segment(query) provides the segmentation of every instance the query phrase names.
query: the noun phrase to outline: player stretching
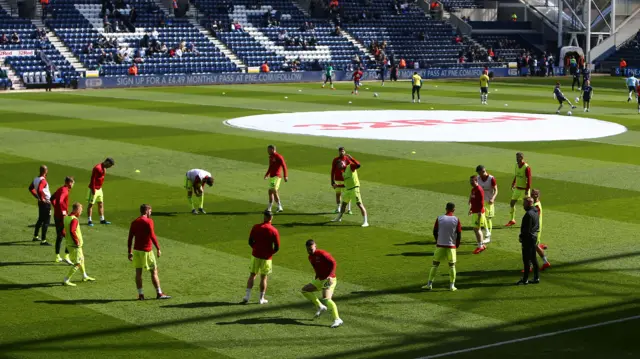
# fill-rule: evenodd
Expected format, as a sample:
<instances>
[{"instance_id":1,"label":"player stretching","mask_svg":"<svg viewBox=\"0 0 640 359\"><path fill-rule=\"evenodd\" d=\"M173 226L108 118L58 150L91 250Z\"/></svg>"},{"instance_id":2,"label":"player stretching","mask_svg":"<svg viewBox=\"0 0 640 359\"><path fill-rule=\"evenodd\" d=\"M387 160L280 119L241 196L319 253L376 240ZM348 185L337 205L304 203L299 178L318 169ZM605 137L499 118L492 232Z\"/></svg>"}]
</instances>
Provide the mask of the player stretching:
<instances>
[{"instance_id":1,"label":"player stretching","mask_svg":"<svg viewBox=\"0 0 640 359\"><path fill-rule=\"evenodd\" d=\"M481 229L484 225L486 228L484 201L484 191L478 183L478 176L475 175L470 177L470 183L472 188L469 199L470 209L468 214L472 216L473 224L473 230L476 237L477 247L473 252L473 254L478 254L487 249L485 245L484 246L483 235Z\"/></svg>"},{"instance_id":2,"label":"player stretching","mask_svg":"<svg viewBox=\"0 0 640 359\"><path fill-rule=\"evenodd\" d=\"M485 70L482 75L481 75L479 79L480 83L481 100L481 104L487 105L488 91L489 83L490 79Z\"/></svg>"},{"instance_id":3,"label":"player stretching","mask_svg":"<svg viewBox=\"0 0 640 359\"><path fill-rule=\"evenodd\" d=\"M636 86L638 85L638 81L632 73L625 81L628 88L628 98L627 102L630 102L632 98L632 95L635 95L637 99L638 98L638 94L636 90Z\"/></svg>"},{"instance_id":4,"label":"player stretching","mask_svg":"<svg viewBox=\"0 0 640 359\"><path fill-rule=\"evenodd\" d=\"M560 88L560 82L556 82L556 85L553 92L554 96L555 99L559 102L559 106L556 112L558 114L560 114L560 110L562 109L564 101L565 102L566 102L570 105L572 109L573 109L577 108L565 97Z\"/></svg>"},{"instance_id":5,"label":"player stretching","mask_svg":"<svg viewBox=\"0 0 640 359\"><path fill-rule=\"evenodd\" d=\"M283 209L279 194L279 190L281 179L281 168L283 173L285 182L288 182L288 171L285 160L281 154L277 153L275 145L268 145L269 162L269 166L264 178L265 180L269 178L269 187L268 191L269 199L268 206L266 210L271 211L274 201L278 204L277 213L283 212Z\"/></svg>"},{"instance_id":6,"label":"player stretching","mask_svg":"<svg viewBox=\"0 0 640 359\"><path fill-rule=\"evenodd\" d=\"M155 233L153 220L151 219L152 209L151 205L145 204L140 205L140 217L136 218L131 224L128 237L128 259L133 262L134 267L136 271L136 278L135 278L138 294L138 300L144 300L143 285L142 276L143 270L151 272L152 281L157 293L156 299L170 299L172 296L165 295L161 290L156 260L153 253L153 246L156 247L158 259L161 257L161 251Z\"/></svg>"},{"instance_id":7,"label":"player stretching","mask_svg":"<svg viewBox=\"0 0 640 359\"><path fill-rule=\"evenodd\" d=\"M478 183L483 189L485 197L485 206L484 204L486 222L485 231L486 229L484 243L490 243L491 234L493 227L492 219L495 214L495 199L498 193L498 189L495 177L487 173L486 169L483 165L479 165L476 169Z\"/></svg>"},{"instance_id":8,"label":"player stretching","mask_svg":"<svg viewBox=\"0 0 640 359\"><path fill-rule=\"evenodd\" d=\"M415 96L417 93L418 100L419 104L421 100L420 95L420 91L422 84L422 79L420 75L416 72L415 71L411 78L412 84L412 102L415 103Z\"/></svg>"},{"instance_id":9,"label":"player stretching","mask_svg":"<svg viewBox=\"0 0 640 359\"><path fill-rule=\"evenodd\" d=\"M47 165L41 165L39 171L39 176L35 178L30 185L29 188L30 193L38 200L38 216L33 237L33 241L41 241L40 245L50 246L46 239L48 229L51 215L51 207L50 198L51 196L48 183L46 179L48 171ZM38 235L42 227L42 239L40 239Z\"/></svg>"},{"instance_id":10,"label":"player stretching","mask_svg":"<svg viewBox=\"0 0 640 359\"><path fill-rule=\"evenodd\" d=\"M188 201L192 209L192 214L197 215L198 213L205 214L206 213L203 207L204 203L204 184L207 184L210 188L214 183L214 178L210 173L201 169L193 169L186 172L185 184L184 186L187 191ZM196 211L192 197L194 191L199 200L198 210Z\"/></svg>"},{"instance_id":11,"label":"player stretching","mask_svg":"<svg viewBox=\"0 0 640 359\"><path fill-rule=\"evenodd\" d=\"M328 310L331 312L333 321L331 328L335 328L340 326L344 323L339 317L338 310L336 305L332 298L333 293L337 284L337 280L335 274L337 265L335 259L326 251L317 249L316 244L312 239L306 240L306 248L309 255L308 259L313 267L315 272L315 279L310 283L306 285L302 288L302 294L314 304L317 310L315 317L316 319ZM323 299L319 300L315 293L321 290Z\"/></svg>"},{"instance_id":12,"label":"player stretching","mask_svg":"<svg viewBox=\"0 0 640 359\"><path fill-rule=\"evenodd\" d=\"M352 94L358 95L361 84L360 82L363 75L362 69L358 67L352 74L352 78L354 82L354 89L352 92Z\"/></svg>"},{"instance_id":13,"label":"player stretching","mask_svg":"<svg viewBox=\"0 0 640 359\"><path fill-rule=\"evenodd\" d=\"M333 67L331 63L330 63L326 66L325 71L325 78L322 88L325 88L326 83L329 82L330 84L331 89L333 90L335 89L333 83L332 79L334 71Z\"/></svg>"},{"instance_id":14,"label":"player stretching","mask_svg":"<svg viewBox=\"0 0 640 359\"><path fill-rule=\"evenodd\" d=\"M545 250L548 245L541 243L542 218L542 208L540 200L540 190L536 189L533 189L531 195L534 202L533 206L537 210L539 217L539 226L536 247L536 251L537 253L543 261L543 265L541 268L542 271L552 266L551 265L546 256Z\"/></svg>"},{"instance_id":15,"label":"player stretching","mask_svg":"<svg viewBox=\"0 0 640 359\"><path fill-rule=\"evenodd\" d=\"M362 227L368 227L368 217L366 209L361 201L360 190L360 184L357 171L362 165L350 155L346 154L347 160L339 162L338 166L339 170L343 171L344 185L341 185L346 189L343 193L342 205L338 216L331 222L341 222L343 214L344 214L349 203L353 200L360 209L364 220ZM336 183L333 188L337 188L339 187Z\"/></svg>"},{"instance_id":16,"label":"player stretching","mask_svg":"<svg viewBox=\"0 0 640 359\"><path fill-rule=\"evenodd\" d=\"M279 251L280 245L279 233L275 227L271 224L273 216L270 211L264 211L263 223L257 224L252 227L249 238L249 244L252 248L252 255L249 268L250 272L247 283L246 295L242 300L243 303L248 303L251 297L251 293L256 276L260 274L260 295L259 304L267 304L268 300L265 299L268 277L272 271L272 257Z\"/></svg>"},{"instance_id":17,"label":"player stretching","mask_svg":"<svg viewBox=\"0 0 640 359\"><path fill-rule=\"evenodd\" d=\"M64 238L64 218L67 214L69 197L69 192L73 187L75 182L73 177L66 177L64 186L58 188L51 198L51 203L54 209L54 220L56 231L55 253L56 253L55 263L65 262L70 265L73 265L69 257L69 252L65 245L65 255L64 260L60 255L61 245Z\"/></svg>"},{"instance_id":18,"label":"player stretching","mask_svg":"<svg viewBox=\"0 0 640 359\"><path fill-rule=\"evenodd\" d=\"M515 217L515 204L520 200L530 196L531 180L531 169L528 164L524 161L524 157L523 153L519 152L516 155L517 162L515 168L515 173L511 188L512 192L510 204L510 221L504 226L509 227L516 224Z\"/></svg>"},{"instance_id":19,"label":"player stretching","mask_svg":"<svg viewBox=\"0 0 640 359\"><path fill-rule=\"evenodd\" d=\"M449 287L450 291L456 291L455 283L456 275L456 270L455 266L456 260L456 250L459 246L461 241L461 235L462 229L460 220L454 215L455 209L455 204L450 202L446 206L446 214L438 217L434 225L433 234L436 241L436 249L433 256L433 264L429 274L428 284L421 288L431 290L440 262L447 260L449 264L449 272L450 282Z\"/></svg>"},{"instance_id":20,"label":"player stretching","mask_svg":"<svg viewBox=\"0 0 640 359\"><path fill-rule=\"evenodd\" d=\"M339 168L339 163L347 160L346 154L344 147L339 147L339 156L333 159L332 163L331 174L331 187L335 189L337 209L336 208L335 213L339 213L341 209L342 199L342 194L345 190L344 183L344 179L343 174L344 170ZM352 214L351 207L351 203L349 203L347 208L348 214Z\"/></svg>"},{"instance_id":21,"label":"player stretching","mask_svg":"<svg viewBox=\"0 0 640 359\"><path fill-rule=\"evenodd\" d=\"M100 218L100 223L106 225L112 223L105 220L104 214L103 195L102 185L103 185L106 173L106 169L111 168L115 163L112 158L106 158L102 163L98 164L93 168L91 178L89 185L88 198L88 225L93 226L92 218L93 206L97 202Z\"/></svg>"},{"instance_id":22,"label":"player stretching","mask_svg":"<svg viewBox=\"0 0 640 359\"><path fill-rule=\"evenodd\" d=\"M69 271L65 278L64 276L63 285L68 286L76 286L76 284L71 282L70 279L79 268L82 272L84 282L91 281L95 281L95 278L89 277L86 271L83 250L83 239L78 218L82 214L83 208L82 204L78 202L75 202L72 207L72 211L69 215L64 217L64 229L66 245L69 252L69 256L73 266Z\"/></svg>"},{"instance_id":23,"label":"player stretching","mask_svg":"<svg viewBox=\"0 0 640 359\"><path fill-rule=\"evenodd\" d=\"M584 112L589 112L590 108L590 102L592 98L593 90L592 86L590 84L590 80L586 80L583 84L582 90L583 106Z\"/></svg>"}]
</instances>

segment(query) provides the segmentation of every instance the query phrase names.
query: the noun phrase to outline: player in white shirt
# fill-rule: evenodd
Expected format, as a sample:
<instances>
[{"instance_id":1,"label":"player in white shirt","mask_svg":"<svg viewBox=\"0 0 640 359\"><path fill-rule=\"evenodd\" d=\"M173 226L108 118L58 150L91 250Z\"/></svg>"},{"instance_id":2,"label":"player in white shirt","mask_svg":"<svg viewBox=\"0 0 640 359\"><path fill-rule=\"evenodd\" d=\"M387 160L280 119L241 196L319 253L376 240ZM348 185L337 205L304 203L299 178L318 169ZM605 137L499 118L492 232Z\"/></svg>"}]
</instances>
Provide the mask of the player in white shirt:
<instances>
[{"instance_id":1,"label":"player in white shirt","mask_svg":"<svg viewBox=\"0 0 640 359\"><path fill-rule=\"evenodd\" d=\"M186 174L184 187L187 191L188 200L191 205L193 215L194 214L206 214L203 207L204 203L204 183L211 187L214 183L214 179L210 172L200 169L191 169ZM199 206L197 211L196 211L192 196L194 192L199 199Z\"/></svg>"},{"instance_id":2,"label":"player in white shirt","mask_svg":"<svg viewBox=\"0 0 640 359\"><path fill-rule=\"evenodd\" d=\"M34 178L28 189L32 195L38 202L39 213L34 232L33 241L40 241L41 245L50 246L51 244L47 242L46 237L51 216L51 204L50 200L51 196L47 179L48 169L46 165L41 165L39 172L39 176ZM42 229L42 240L38 236L40 229Z\"/></svg>"},{"instance_id":3,"label":"player in white shirt","mask_svg":"<svg viewBox=\"0 0 640 359\"><path fill-rule=\"evenodd\" d=\"M482 243L488 243L491 241L492 219L495 214L495 200L498 193L498 189L495 177L487 173L486 169L483 165L479 165L475 168L478 175L478 184L483 188L485 195L485 212L486 220L485 237Z\"/></svg>"}]
</instances>

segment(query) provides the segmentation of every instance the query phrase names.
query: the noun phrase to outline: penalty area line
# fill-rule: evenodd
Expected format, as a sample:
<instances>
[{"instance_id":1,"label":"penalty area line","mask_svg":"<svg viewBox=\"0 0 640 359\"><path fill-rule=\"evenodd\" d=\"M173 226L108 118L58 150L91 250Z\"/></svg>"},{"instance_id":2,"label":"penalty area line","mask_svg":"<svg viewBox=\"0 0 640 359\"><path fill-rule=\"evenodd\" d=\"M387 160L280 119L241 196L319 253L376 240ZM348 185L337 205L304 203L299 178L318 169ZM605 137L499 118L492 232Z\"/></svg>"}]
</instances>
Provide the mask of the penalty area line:
<instances>
[{"instance_id":1,"label":"penalty area line","mask_svg":"<svg viewBox=\"0 0 640 359\"><path fill-rule=\"evenodd\" d=\"M419 359L429 359L438 358L475 351L495 347L542 338L554 336L561 334L609 325L623 322L640 319L640 315L630 317L607 321L589 325L567 329L543 334L494 343L470 348L437 354L418 358Z\"/></svg>"}]
</instances>

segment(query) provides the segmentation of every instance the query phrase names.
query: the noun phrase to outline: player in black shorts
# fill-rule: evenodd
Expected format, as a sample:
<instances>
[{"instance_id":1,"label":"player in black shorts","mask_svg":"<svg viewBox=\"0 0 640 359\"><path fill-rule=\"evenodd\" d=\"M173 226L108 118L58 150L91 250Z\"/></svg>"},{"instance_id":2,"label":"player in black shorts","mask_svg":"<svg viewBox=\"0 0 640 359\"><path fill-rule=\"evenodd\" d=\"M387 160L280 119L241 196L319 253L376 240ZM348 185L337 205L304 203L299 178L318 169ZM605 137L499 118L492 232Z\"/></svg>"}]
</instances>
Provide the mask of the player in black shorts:
<instances>
[{"instance_id":1,"label":"player in black shorts","mask_svg":"<svg viewBox=\"0 0 640 359\"><path fill-rule=\"evenodd\" d=\"M586 80L583 84L582 90L583 106L584 112L589 112L590 108L590 100L592 99L593 89L590 84L590 80Z\"/></svg>"},{"instance_id":2,"label":"player in black shorts","mask_svg":"<svg viewBox=\"0 0 640 359\"><path fill-rule=\"evenodd\" d=\"M561 83L557 82L553 92L556 99L559 103L559 106L556 112L558 114L559 114L564 102L566 102L570 105L572 109L573 109L577 108L565 97L560 88L560 84Z\"/></svg>"}]
</instances>

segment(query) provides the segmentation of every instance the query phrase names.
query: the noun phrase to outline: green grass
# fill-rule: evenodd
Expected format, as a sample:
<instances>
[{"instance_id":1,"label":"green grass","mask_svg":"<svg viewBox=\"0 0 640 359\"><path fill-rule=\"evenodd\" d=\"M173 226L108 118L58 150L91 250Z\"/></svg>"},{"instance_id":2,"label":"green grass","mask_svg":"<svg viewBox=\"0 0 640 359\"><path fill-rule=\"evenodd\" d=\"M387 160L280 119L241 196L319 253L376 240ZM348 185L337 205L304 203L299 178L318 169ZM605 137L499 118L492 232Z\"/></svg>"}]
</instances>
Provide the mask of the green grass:
<instances>
[{"instance_id":1,"label":"green grass","mask_svg":"<svg viewBox=\"0 0 640 359\"><path fill-rule=\"evenodd\" d=\"M223 125L223 120L248 115L284 112L379 109L421 109L555 113L556 104L550 96L555 79L495 79L487 107L479 105L476 80L426 81L422 105L408 103L407 83L369 84L358 98L351 97L349 84L338 84L336 92L320 89L318 84L240 85L16 94L0 95L0 287L3 307L0 334L0 357L28 358L82 356L97 358L135 356L147 358L204 357L342 358L413 358L460 350L635 316L640 312L640 248L638 244L640 201L640 118L634 104L626 104L625 86L618 78L598 77L593 82L596 94L589 117L620 123L630 130L622 135L592 140L515 143L425 143L313 137L241 130ZM68 174L77 177L71 200L84 202L91 167L107 156L115 157L116 166L109 170L105 185L106 213L113 226L83 227L88 272L99 280L70 289L59 285L68 267L53 263L53 250L30 242L37 208L26 188L42 163L48 164L52 192ZM447 272L441 269L433 292L422 292L434 247L430 228L448 200L459 204L461 218L469 226L464 210L468 192L468 176L480 162L496 175L499 186L496 225L489 250L475 257L473 233L465 229L459 254L457 292L446 292ZM501 228L508 219L508 191L515 151L523 151L533 169L534 187L540 188L545 209L544 236L553 268L543 273L540 286L514 287L521 264L516 228ZM282 237L282 250L276 255L266 305L237 305L244 293L250 250L246 242L251 226L259 221L266 202L266 144L276 143L290 166L290 181L281 187L286 212L273 219ZM629 321L462 353L451 357L537 357L631 358L640 355L632 338L639 321ZM129 225L142 202L153 204L156 229L164 253L159 263L163 291L174 296L170 301L137 301L132 269L126 257L126 239ZM303 245L311 237L337 258L339 283L335 298L346 326L331 331L329 316L312 322L313 308L298 292L314 276ZM360 175L372 227L362 230L358 213L341 224L329 224L335 204L328 178L329 166L340 144L363 163ZM217 183L206 195L207 216L191 216L181 184L184 171L197 167L211 170ZM150 281L145 277L146 294L153 293Z\"/></svg>"}]
</instances>

